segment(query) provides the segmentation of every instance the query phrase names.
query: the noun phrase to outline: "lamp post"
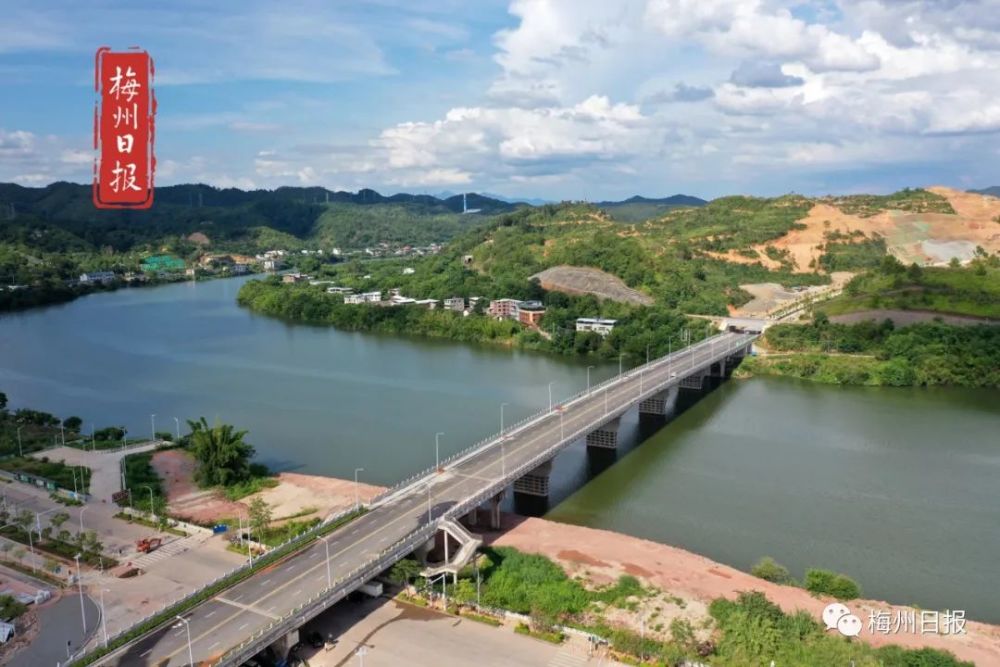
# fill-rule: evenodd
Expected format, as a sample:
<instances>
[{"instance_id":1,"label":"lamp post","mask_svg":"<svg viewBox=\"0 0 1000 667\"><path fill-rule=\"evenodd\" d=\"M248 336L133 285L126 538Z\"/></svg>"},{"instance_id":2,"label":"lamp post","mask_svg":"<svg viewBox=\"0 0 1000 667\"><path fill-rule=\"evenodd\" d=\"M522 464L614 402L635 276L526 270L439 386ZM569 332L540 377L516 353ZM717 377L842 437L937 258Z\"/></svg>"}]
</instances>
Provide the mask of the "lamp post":
<instances>
[{"instance_id":1,"label":"lamp post","mask_svg":"<svg viewBox=\"0 0 1000 667\"><path fill-rule=\"evenodd\" d=\"M189 658L189 664L196 665L193 659L193 655L190 632L189 622L185 619L178 615L175 617L184 624L187 632L187 642Z\"/></svg>"},{"instance_id":2,"label":"lamp post","mask_svg":"<svg viewBox=\"0 0 1000 667\"><path fill-rule=\"evenodd\" d=\"M504 401L500 406L500 434L502 438L504 431L504 407L510 404Z\"/></svg>"},{"instance_id":3,"label":"lamp post","mask_svg":"<svg viewBox=\"0 0 1000 667\"><path fill-rule=\"evenodd\" d=\"M63 421L60 421L60 431L61 443L64 447L65 445L65 432L64 425Z\"/></svg>"},{"instance_id":4,"label":"lamp post","mask_svg":"<svg viewBox=\"0 0 1000 667\"><path fill-rule=\"evenodd\" d=\"M431 486L429 481L427 484L428 499L427 497L428 503L428 522L430 523L432 520L432 509L431 490Z\"/></svg>"},{"instance_id":5,"label":"lamp post","mask_svg":"<svg viewBox=\"0 0 1000 667\"><path fill-rule=\"evenodd\" d=\"M81 535L84 531L83 516L85 510L89 508L89 505L84 505L81 509L79 515L79 528Z\"/></svg>"},{"instance_id":6,"label":"lamp post","mask_svg":"<svg viewBox=\"0 0 1000 667\"><path fill-rule=\"evenodd\" d=\"M435 435L435 455L436 457L435 470L440 470L440 455L439 451L440 443L439 439L441 435L444 435L444 432L437 432Z\"/></svg>"},{"instance_id":7,"label":"lamp post","mask_svg":"<svg viewBox=\"0 0 1000 667\"><path fill-rule=\"evenodd\" d=\"M75 496L78 492L77 482L76 477L76 467L72 467L70 468L73 480L74 488L74 494Z\"/></svg>"},{"instance_id":8,"label":"lamp post","mask_svg":"<svg viewBox=\"0 0 1000 667\"><path fill-rule=\"evenodd\" d=\"M623 371L623 358L625 354L624 352L623 352L619 354L619 376L621 376Z\"/></svg>"},{"instance_id":9,"label":"lamp post","mask_svg":"<svg viewBox=\"0 0 1000 667\"><path fill-rule=\"evenodd\" d=\"M82 578L82 573L80 563L81 554L77 553L74 557L77 565L77 571L80 600L81 613L84 636L86 633L86 623L85 608L83 599Z\"/></svg>"},{"instance_id":10,"label":"lamp post","mask_svg":"<svg viewBox=\"0 0 1000 667\"><path fill-rule=\"evenodd\" d=\"M364 471L364 468L356 468L354 471L355 493L355 511L359 511L358 510L360 506L359 487L358 473Z\"/></svg>"},{"instance_id":11,"label":"lamp post","mask_svg":"<svg viewBox=\"0 0 1000 667\"><path fill-rule=\"evenodd\" d=\"M151 440L156 440L155 423L155 414L151 414Z\"/></svg>"},{"instance_id":12,"label":"lamp post","mask_svg":"<svg viewBox=\"0 0 1000 667\"><path fill-rule=\"evenodd\" d=\"M332 579L330 565L329 542L328 540L324 539L324 543L326 552L326 568L328 585L328 589L332 587Z\"/></svg>"},{"instance_id":13,"label":"lamp post","mask_svg":"<svg viewBox=\"0 0 1000 667\"><path fill-rule=\"evenodd\" d=\"M19 452L19 456L23 458L23 452L21 436L21 431L24 426L19 426L17 429L17 433Z\"/></svg>"},{"instance_id":14,"label":"lamp post","mask_svg":"<svg viewBox=\"0 0 1000 667\"><path fill-rule=\"evenodd\" d=\"M590 371L595 367L593 366L588 366L587 369L587 393L589 396L590 392Z\"/></svg>"},{"instance_id":15,"label":"lamp post","mask_svg":"<svg viewBox=\"0 0 1000 667\"><path fill-rule=\"evenodd\" d=\"M179 420L177 417L173 417L175 424L176 441L180 442L180 437Z\"/></svg>"},{"instance_id":16,"label":"lamp post","mask_svg":"<svg viewBox=\"0 0 1000 667\"><path fill-rule=\"evenodd\" d=\"M552 391L552 387L555 381L548 383L548 390L549 406L549 410L551 413L553 406Z\"/></svg>"},{"instance_id":17,"label":"lamp post","mask_svg":"<svg viewBox=\"0 0 1000 667\"><path fill-rule=\"evenodd\" d=\"M96 450L96 426L93 422L92 425L92 451Z\"/></svg>"},{"instance_id":18,"label":"lamp post","mask_svg":"<svg viewBox=\"0 0 1000 667\"><path fill-rule=\"evenodd\" d=\"M101 588L100 591L100 600L101 618L103 639L104 647L107 648L108 644L108 638L106 626L106 615L104 603L104 594L107 589Z\"/></svg>"},{"instance_id":19,"label":"lamp post","mask_svg":"<svg viewBox=\"0 0 1000 667\"><path fill-rule=\"evenodd\" d=\"M157 519L155 511L154 499L154 495L153 490L150 485L141 485L149 491L150 499L150 515L155 522Z\"/></svg>"},{"instance_id":20,"label":"lamp post","mask_svg":"<svg viewBox=\"0 0 1000 667\"><path fill-rule=\"evenodd\" d=\"M650 344L647 344L646 349L646 363L648 366L650 359Z\"/></svg>"}]
</instances>

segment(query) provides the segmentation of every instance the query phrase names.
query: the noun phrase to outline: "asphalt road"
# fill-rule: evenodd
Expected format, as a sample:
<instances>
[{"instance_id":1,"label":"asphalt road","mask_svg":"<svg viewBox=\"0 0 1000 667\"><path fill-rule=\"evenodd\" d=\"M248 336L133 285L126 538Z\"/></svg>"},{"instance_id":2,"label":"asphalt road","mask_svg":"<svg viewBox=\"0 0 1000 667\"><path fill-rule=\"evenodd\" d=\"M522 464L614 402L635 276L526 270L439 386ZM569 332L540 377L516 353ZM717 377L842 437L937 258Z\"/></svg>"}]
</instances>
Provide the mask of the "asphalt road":
<instances>
[{"instance_id":1,"label":"asphalt road","mask_svg":"<svg viewBox=\"0 0 1000 667\"><path fill-rule=\"evenodd\" d=\"M179 621L148 636L110 656L100 664L176 666L193 664L189 656L188 629L194 665L217 657L326 587L329 578L337 580L428 522L445 514L449 509L491 487L504 488L503 473L529 463L542 453L555 453L575 431L592 428L634 405L642 387L644 395L671 385L720 356L728 346L746 345L754 336L738 334L722 334L650 364L642 371L634 369L618 380L565 404L560 414L554 411L541 420L508 432L499 446L493 443L447 466L443 472L429 476L427 482L412 487L290 558L247 579L185 614L188 626Z\"/></svg>"},{"instance_id":2,"label":"asphalt road","mask_svg":"<svg viewBox=\"0 0 1000 667\"><path fill-rule=\"evenodd\" d=\"M100 612L98 607L90 597L84 595L84 603L87 625L84 633L79 594L68 593L60 599L38 610L38 634L31 643L12 657L8 667L30 667L53 666L59 663L65 663L69 653L74 652L84 643L86 637L96 632L100 632Z\"/></svg>"}]
</instances>

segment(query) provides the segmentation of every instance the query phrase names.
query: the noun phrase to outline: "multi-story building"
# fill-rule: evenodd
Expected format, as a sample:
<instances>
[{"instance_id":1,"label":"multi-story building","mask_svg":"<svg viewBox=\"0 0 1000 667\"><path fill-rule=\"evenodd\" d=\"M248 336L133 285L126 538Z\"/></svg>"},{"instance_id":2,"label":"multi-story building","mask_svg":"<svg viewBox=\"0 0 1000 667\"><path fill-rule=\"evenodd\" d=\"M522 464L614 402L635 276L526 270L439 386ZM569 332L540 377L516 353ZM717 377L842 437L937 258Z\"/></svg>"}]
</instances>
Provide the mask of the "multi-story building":
<instances>
[{"instance_id":1,"label":"multi-story building","mask_svg":"<svg viewBox=\"0 0 1000 667\"><path fill-rule=\"evenodd\" d=\"M382 291L380 291L346 295L344 299L344 304L354 304L377 303L381 302Z\"/></svg>"},{"instance_id":2,"label":"multi-story building","mask_svg":"<svg viewBox=\"0 0 1000 667\"><path fill-rule=\"evenodd\" d=\"M500 299L489 302L488 315L497 319L518 319L518 307L521 302L515 299Z\"/></svg>"},{"instance_id":3,"label":"multi-story building","mask_svg":"<svg viewBox=\"0 0 1000 667\"><path fill-rule=\"evenodd\" d=\"M519 304L517 308L518 313L517 318L521 323L528 326L537 327L545 312L545 308L540 301L524 301Z\"/></svg>"},{"instance_id":4,"label":"multi-story building","mask_svg":"<svg viewBox=\"0 0 1000 667\"><path fill-rule=\"evenodd\" d=\"M617 320L612 319L592 318L577 318L575 327L577 332L593 332L605 337L610 334L616 324Z\"/></svg>"}]
</instances>

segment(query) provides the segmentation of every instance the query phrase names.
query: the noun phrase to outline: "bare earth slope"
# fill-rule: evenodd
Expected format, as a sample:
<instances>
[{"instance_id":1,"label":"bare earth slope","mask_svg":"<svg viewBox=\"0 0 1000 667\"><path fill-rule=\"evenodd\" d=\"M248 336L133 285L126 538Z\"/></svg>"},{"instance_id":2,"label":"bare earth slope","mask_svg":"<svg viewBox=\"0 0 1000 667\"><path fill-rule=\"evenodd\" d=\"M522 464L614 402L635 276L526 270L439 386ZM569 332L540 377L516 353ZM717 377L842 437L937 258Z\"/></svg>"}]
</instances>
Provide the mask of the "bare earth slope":
<instances>
[{"instance_id":1,"label":"bare earth slope","mask_svg":"<svg viewBox=\"0 0 1000 667\"><path fill-rule=\"evenodd\" d=\"M650 305L654 302L652 298L627 286L622 280L615 276L595 268L568 266L560 266L547 269L531 277L539 279L544 289L573 294L594 294L600 298L639 305Z\"/></svg>"},{"instance_id":2,"label":"bare earth slope","mask_svg":"<svg viewBox=\"0 0 1000 667\"><path fill-rule=\"evenodd\" d=\"M812 272L811 264L818 262L827 233L839 232L847 237L853 232L861 232L870 237L876 234L885 238L888 251L905 264L915 262L922 265L945 264L954 256L963 261L971 259L977 245L991 253L1000 252L1000 223L995 222L1000 215L1000 198L935 186L926 189L945 198L954 210L955 214L922 212L916 213L888 210L867 217L846 213L830 203L817 203L799 223L805 226L770 242L751 247L759 255L753 259L735 251L711 254L728 261L739 263L760 263L772 270L780 265L764 253L768 245L789 252L798 272Z\"/></svg>"}]
</instances>

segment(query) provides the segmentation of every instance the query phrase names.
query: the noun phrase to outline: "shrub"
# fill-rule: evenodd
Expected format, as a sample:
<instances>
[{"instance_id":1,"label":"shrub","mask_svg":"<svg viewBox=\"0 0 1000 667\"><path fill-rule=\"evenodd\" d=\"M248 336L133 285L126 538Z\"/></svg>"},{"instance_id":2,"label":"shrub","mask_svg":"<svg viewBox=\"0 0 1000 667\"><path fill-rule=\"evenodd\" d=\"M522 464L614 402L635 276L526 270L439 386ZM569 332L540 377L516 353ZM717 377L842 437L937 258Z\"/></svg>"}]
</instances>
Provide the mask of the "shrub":
<instances>
[{"instance_id":1,"label":"shrub","mask_svg":"<svg viewBox=\"0 0 1000 667\"><path fill-rule=\"evenodd\" d=\"M805 588L813 593L829 595L841 600L850 600L859 597L861 593L859 585L849 577L828 570L818 569L808 569L805 575Z\"/></svg>"},{"instance_id":2,"label":"shrub","mask_svg":"<svg viewBox=\"0 0 1000 667\"><path fill-rule=\"evenodd\" d=\"M781 584L790 584L792 580L788 570L783 566L770 557L764 557L757 562L751 569L752 575L770 582Z\"/></svg>"}]
</instances>

